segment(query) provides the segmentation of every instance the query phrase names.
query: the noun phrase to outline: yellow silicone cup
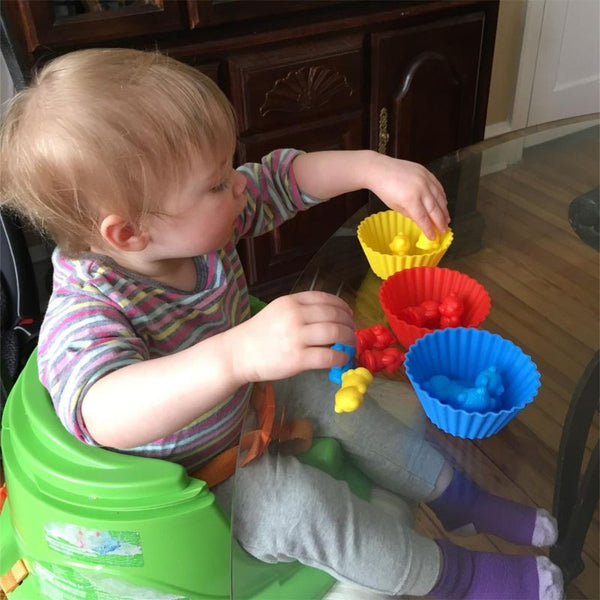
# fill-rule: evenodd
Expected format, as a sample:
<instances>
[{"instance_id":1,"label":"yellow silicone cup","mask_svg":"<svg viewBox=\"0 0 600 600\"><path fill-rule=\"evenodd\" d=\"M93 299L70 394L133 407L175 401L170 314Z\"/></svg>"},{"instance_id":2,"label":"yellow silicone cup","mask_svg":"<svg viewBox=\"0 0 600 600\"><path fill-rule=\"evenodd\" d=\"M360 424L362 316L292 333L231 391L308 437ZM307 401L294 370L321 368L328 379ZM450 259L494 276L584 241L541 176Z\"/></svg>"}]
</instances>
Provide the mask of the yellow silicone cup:
<instances>
[{"instance_id":1,"label":"yellow silicone cup","mask_svg":"<svg viewBox=\"0 0 600 600\"><path fill-rule=\"evenodd\" d=\"M422 232L420 228L410 219L392 210L375 213L363 219L358 226L357 236L371 268L375 274L384 280L394 273L408 268L420 266L436 266L446 252L453 240L453 233L449 227L440 238L440 244L437 249L429 251L418 250L415 245ZM404 234L409 238L411 247L408 253L404 255L394 255L388 246L397 234Z\"/></svg>"}]
</instances>

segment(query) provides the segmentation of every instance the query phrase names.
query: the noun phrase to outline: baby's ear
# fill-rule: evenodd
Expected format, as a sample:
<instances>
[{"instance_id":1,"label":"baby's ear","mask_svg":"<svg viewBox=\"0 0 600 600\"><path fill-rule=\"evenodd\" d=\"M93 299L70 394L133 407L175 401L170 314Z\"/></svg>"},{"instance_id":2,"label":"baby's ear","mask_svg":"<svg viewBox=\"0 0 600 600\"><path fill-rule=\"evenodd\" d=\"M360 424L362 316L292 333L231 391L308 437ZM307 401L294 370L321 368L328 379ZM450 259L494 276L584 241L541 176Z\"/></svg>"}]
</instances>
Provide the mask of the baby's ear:
<instances>
[{"instance_id":1,"label":"baby's ear","mask_svg":"<svg viewBox=\"0 0 600 600\"><path fill-rule=\"evenodd\" d=\"M105 217L100 224L100 233L105 242L118 251L131 252L141 251L145 249L148 243L148 235L143 231L118 215L112 214Z\"/></svg>"}]
</instances>

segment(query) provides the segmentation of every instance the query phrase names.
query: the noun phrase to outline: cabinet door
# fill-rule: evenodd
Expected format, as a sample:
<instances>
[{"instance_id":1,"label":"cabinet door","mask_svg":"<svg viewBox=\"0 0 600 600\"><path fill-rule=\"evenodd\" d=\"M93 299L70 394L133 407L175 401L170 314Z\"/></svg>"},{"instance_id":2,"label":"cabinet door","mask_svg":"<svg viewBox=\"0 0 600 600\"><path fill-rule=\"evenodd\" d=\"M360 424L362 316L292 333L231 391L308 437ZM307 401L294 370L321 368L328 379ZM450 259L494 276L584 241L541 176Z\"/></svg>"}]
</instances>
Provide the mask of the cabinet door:
<instances>
[{"instance_id":1,"label":"cabinet door","mask_svg":"<svg viewBox=\"0 0 600 600\"><path fill-rule=\"evenodd\" d=\"M425 163L477 140L476 117L478 82L485 21L485 12L473 14L391 32L372 34L371 147L394 156Z\"/></svg>"},{"instance_id":2,"label":"cabinet door","mask_svg":"<svg viewBox=\"0 0 600 600\"><path fill-rule=\"evenodd\" d=\"M94 43L139 35L145 35L181 29L187 26L188 21L185 3L174 0L37 0L33 2L22 0L4 0L7 8L15 20L21 20L24 25L28 50L33 54L47 47L64 47L79 43Z\"/></svg>"},{"instance_id":3,"label":"cabinet door","mask_svg":"<svg viewBox=\"0 0 600 600\"><path fill-rule=\"evenodd\" d=\"M278 280L274 285L274 291L279 293L292 285L300 271L323 243L333 234L336 229L366 201L366 194L359 192L344 195L300 213L274 231L259 237L242 241L239 248L246 276L253 292L266 299L270 299L269 283ZM240 139L238 156L241 162L256 161L275 148L294 147L308 151L339 149L356 149L364 147L365 135L364 115L361 110L335 118L299 128L244 138ZM255 287L256 282L267 283L260 288Z\"/></svg>"}]
</instances>

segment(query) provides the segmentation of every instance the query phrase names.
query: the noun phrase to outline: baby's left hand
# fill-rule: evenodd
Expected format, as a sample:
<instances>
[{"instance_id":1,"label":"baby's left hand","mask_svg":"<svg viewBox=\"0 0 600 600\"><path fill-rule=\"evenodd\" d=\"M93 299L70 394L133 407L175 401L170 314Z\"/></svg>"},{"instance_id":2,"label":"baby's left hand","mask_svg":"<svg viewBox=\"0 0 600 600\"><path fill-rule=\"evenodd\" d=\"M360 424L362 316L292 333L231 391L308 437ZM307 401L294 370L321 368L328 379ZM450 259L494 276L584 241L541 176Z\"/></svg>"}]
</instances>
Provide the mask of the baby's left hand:
<instances>
[{"instance_id":1,"label":"baby's left hand","mask_svg":"<svg viewBox=\"0 0 600 600\"><path fill-rule=\"evenodd\" d=\"M444 233L450 220L447 205L447 200L443 187L434 175L420 164L387 156L382 154L376 154L367 173L368 183L368 188L378 196L388 207L401 213L415 221L429 239L435 239L436 232Z\"/></svg>"}]
</instances>

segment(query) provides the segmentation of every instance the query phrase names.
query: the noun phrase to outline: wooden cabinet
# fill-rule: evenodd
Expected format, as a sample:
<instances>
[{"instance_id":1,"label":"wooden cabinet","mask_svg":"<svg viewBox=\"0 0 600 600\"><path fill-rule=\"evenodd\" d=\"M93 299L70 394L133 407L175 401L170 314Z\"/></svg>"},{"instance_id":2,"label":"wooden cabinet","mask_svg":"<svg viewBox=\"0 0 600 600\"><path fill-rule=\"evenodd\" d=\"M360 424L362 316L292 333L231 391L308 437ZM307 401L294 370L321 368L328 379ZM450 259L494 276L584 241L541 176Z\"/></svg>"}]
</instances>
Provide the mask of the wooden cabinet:
<instances>
[{"instance_id":1,"label":"wooden cabinet","mask_svg":"<svg viewBox=\"0 0 600 600\"><path fill-rule=\"evenodd\" d=\"M161 50L200 69L214 79L229 96L239 116L238 162L258 160L275 147L297 147L305 150L373 148L402 158L425 162L483 138L498 6L497 0L437 0L372 2L333 0L322 1L86 0L29 1L3 0L2 18L16 62L27 81L33 68L52 57L77 48L107 45ZM241 243L240 250L251 290L267 298L286 290L313 253L352 212L368 199L366 192L356 192L304 212L271 234Z\"/></svg>"},{"instance_id":2,"label":"wooden cabinet","mask_svg":"<svg viewBox=\"0 0 600 600\"><path fill-rule=\"evenodd\" d=\"M233 55L228 61L230 95L238 113L240 134L238 156L240 162L258 160L273 148L292 146L308 151L335 149L354 149L366 147L366 118L364 108L365 73L362 35L353 35L309 43L299 43L292 46ZM275 280L292 284L297 273L335 229L364 202L364 193L345 195L300 214L274 232L256 239L242 242L242 254L249 284L261 292L261 283Z\"/></svg>"},{"instance_id":3,"label":"wooden cabinet","mask_svg":"<svg viewBox=\"0 0 600 600\"><path fill-rule=\"evenodd\" d=\"M476 114L481 105L477 100L481 54L478 50L482 43L485 25L485 12L476 12L456 18L442 19L431 24L373 34L371 38L371 69L373 76L371 92L371 145L394 156L425 163L482 136L480 115Z\"/></svg>"}]
</instances>

